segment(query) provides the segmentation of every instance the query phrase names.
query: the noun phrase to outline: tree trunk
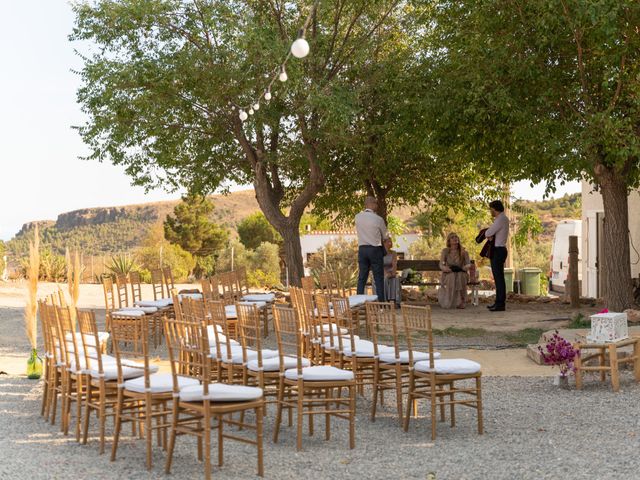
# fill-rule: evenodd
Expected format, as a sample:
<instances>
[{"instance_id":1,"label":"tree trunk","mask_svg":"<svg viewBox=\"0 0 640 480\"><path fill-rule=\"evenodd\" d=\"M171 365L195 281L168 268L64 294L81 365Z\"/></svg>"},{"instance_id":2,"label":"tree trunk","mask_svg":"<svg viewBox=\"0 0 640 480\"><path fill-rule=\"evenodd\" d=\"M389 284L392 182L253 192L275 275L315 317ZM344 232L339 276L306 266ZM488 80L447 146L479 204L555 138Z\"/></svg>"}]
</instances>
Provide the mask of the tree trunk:
<instances>
[{"instance_id":1,"label":"tree trunk","mask_svg":"<svg viewBox=\"0 0 640 480\"><path fill-rule=\"evenodd\" d=\"M297 286L301 286L301 279L304 275L304 270L299 230L299 219L298 222L287 222L285 229L279 232L283 239L283 244L285 252L285 256L289 285Z\"/></svg>"},{"instance_id":2,"label":"tree trunk","mask_svg":"<svg viewBox=\"0 0 640 480\"><path fill-rule=\"evenodd\" d=\"M622 175L613 168L599 165L596 169L596 175L599 183L604 205L603 247L602 272L606 281L604 296L607 308L615 312L620 312L631 307L633 302L631 269L630 264L628 199L627 187Z\"/></svg>"}]
</instances>

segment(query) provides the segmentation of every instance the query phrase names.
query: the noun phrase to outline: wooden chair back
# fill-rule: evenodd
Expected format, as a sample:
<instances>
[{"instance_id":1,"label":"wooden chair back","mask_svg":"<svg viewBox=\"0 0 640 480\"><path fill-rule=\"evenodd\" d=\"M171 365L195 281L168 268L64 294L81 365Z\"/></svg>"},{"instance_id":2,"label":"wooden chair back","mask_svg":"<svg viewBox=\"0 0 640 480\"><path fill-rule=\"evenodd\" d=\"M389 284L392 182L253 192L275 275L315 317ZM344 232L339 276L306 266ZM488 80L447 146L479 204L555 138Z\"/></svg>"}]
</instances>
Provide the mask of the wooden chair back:
<instances>
[{"instance_id":1,"label":"wooden chair back","mask_svg":"<svg viewBox=\"0 0 640 480\"><path fill-rule=\"evenodd\" d=\"M319 274L319 287L322 293L329 295L339 294L339 290L337 276L335 272L331 271L324 271Z\"/></svg>"},{"instance_id":2,"label":"wooden chair back","mask_svg":"<svg viewBox=\"0 0 640 480\"><path fill-rule=\"evenodd\" d=\"M128 282L127 276L124 274L117 274L116 277L116 290L118 302L118 307L122 309L122 308L129 307Z\"/></svg>"},{"instance_id":3,"label":"wooden chair back","mask_svg":"<svg viewBox=\"0 0 640 480\"><path fill-rule=\"evenodd\" d=\"M434 352L432 328L431 311L430 306L420 306L408 305L402 304L401 309L407 345L407 349L409 353L409 365L413 365L413 352L416 338L425 338L426 336L430 364L430 368L434 369Z\"/></svg>"},{"instance_id":4,"label":"wooden chair back","mask_svg":"<svg viewBox=\"0 0 640 480\"><path fill-rule=\"evenodd\" d=\"M214 300L213 295L213 293L211 285L211 277L209 277L203 276L200 280L201 287L203 296L203 299L206 301Z\"/></svg>"},{"instance_id":5,"label":"wooden chair back","mask_svg":"<svg viewBox=\"0 0 640 480\"><path fill-rule=\"evenodd\" d=\"M162 270L151 270L151 278L154 296L154 300L158 300L164 298L168 298L170 290L168 289L165 297L165 290L163 274Z\"/></svg>"},{"instance_id":6,"label":"wooden chair back","mask_svg":"<svg viewBox=\"0 0 640 480\"><path fill-rule=\"evenodd\" d=\"M51 362L54 366L61 362L60 354L61 354L59 347L59 342L56 342L55 309L54 305L42 300L38 301L38 310L42 327L42 332L45 351L45 355Z\"/></svg>"},{"instance_id":7,"label":"wooden chair back","mask_svg":"<svg viewBox=\"0 0 640 480\"><path fill-rule=\"evenodd\" d=\"M284 375L285 367L285 362L284 357L291 356L297 358L297 370L300 377L302 373L302 361L304 350L304 344L300 321L295 309L282 304L275 304L273 307L274 326L278 347L281 375Z\"/></svg>"},{"instance_id":8,"label":"wooden chair back","mask_svg":"<svg viewBox=\"0 0 640 480\"><path fill-rule=\"evenodd\" d=\"M108 313L118 308L116 305L116 297L114 291L114 287L112 277L106 276L102 278L103 291L105 302L105 308Z\"/></svg>"},{"instance_id":9,"label":"wooden chair back","mask_svg":"<svg viewBox=\"0 0 640 480\"><path fill-rule=\"evenodd\" d=\"M83 349L86 368L96 370L101 376L104 372L103 361L99 337L99 333L94 312L89 310L83 310L77 309L76 312L81 341ZM112 334L111 336L112 342L115 342Z\"/></svg>"},{"instance_id":10,"label":"wooden chair back","mask_svg":"<svg viewBox=\"0 0 640 480\"><path fill-rule=\"evenodd\" d=\"M164 319L165 334L173 378L173 387L174 395L179 393L178 375L189 376L197 379L203 384L204 396L208 395L208 387L210 379L209 350L206 327L197 316L194 303L203 303L185 298L182 305L182 313L179 320L177 314L175 319L169 318Z\"/></svg>"},{"instance_id":11,"label":"wooden chair back","mask_svg":"<svg viewBox=\"0 0 640 480\"><path fill-rule=\"evenodd\" d=\"M58 337L61 348L62 358L68 369L74 364L76 368L71 372L77 374L83 373L81 371L82 346L81 341L74 328L70 307L55 306L55 310L58 332Z\"/></svg>"},{"instance_id":12,"label":"wooden chair back","mask_svg":"<svg viewBox=\"0 0 640 480\"><path fill-rule=\"evenodd\" d=\"M205 303L207 315L207 324L211 326L208 330L208 332L213 332L214 338L212 343L215 347L217 356L218 359L222 359L222 353L223 347L232 336L226 316L225 303L221 301L209 301ZM231 362L232 354L230 347L225 349L227 361Z\"/></svg>"},{"instance_id":13,"label":"wooden chair back","mask_svg":"<svg viewBox=\"0 0 640 480\"><path fill-rule=\"evenodd\" d=\"M331 296L328 294L320 293L316 293L313 297L315 305L311 317L315 332L316 337L320 340L320 345L324 345L328 341L330 342L332 349L334 346L334 336L330 333L337 328L334 325L333 311L331 305Z\"/></svg>"},{"instance_id":14,"label":"wooden chair back","mask_svg":"<svg viewBox=\"0 0 640 480\"><path fill-rule=\"evenodd\" d=\"M169 267L164 267L162 270L162 276L164 280L165 288L168 297L170 291L171 292L174 288L175 290L175 284L171 268Z\"/></svg>"},{"instance_id":15,"label":"wooden chair back","mask_svg":"<svg viewBox=\"0 0 640 480\"><path fill-rule=\"evenodd\" d=\"M239 334L241 344L243 352L243 363L247 363L248 356L247 353L249 349L253 349L257 351L258 368L263 368L262 349L262 341L261 314L257 306L253 304L244 304L236 303L236 310L238 318Z\"/></svg>"},{"instance_id":16,"label":"wooden chair back","mask_svg":"<svg viewBox=\"0 0 640 480\"><path fill-rule=\"evenodd\" d=\"M313 292L315 289L315 281L313 277L309 276L305 277L301 277L301 287L304 291L309 292Z\"/></svg>"},{"instance_id":17,"label":"wooden chair back","mask_svg":"<svg viewBox=\"0 0 640 480\"><path fill-rule=\"evenodd\" d=\"M129 281L131 288L131 303L133 306L137 302L142 300L141 277L140 272L130 272L129 277Z\"/></svg>"},{"instance_id":18,"label":"wooden chair back","mask_svg":"<svg viewBox=\"0 0 640 480\"><path fill-rule=\"evenodd\" d=\"M399 348L398 337L399 331L397 318L395 308L395 303L391 302L369 302L365 303L367 321L370 327L372 339L374 346L374 353L377 358L378 354L378 343L387 344L389 340L393 341L393 346L395 350L395 357L399 358Z\"/></svg>"},{"instance_id":19,"label":"wooden chair back","mask_svg":"<svg viewBox=\"0 0 640 480\"><path fill-rule=\"evenodd\" d=\"M240 267L236 269L235 274L237 285L237 290L240 296L248 294L250 292L248 283L247 272L246 267Z\"/></svg>"}]
</instances>

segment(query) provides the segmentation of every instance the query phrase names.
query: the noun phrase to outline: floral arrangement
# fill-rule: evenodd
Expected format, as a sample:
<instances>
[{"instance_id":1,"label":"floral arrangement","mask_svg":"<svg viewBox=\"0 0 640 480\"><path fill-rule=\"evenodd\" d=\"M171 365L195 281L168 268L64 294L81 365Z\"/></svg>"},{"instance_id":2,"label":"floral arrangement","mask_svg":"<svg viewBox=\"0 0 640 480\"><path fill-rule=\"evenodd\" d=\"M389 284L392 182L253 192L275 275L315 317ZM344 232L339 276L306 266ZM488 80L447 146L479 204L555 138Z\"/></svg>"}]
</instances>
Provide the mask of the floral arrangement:
<instances>
[{"instance_id":1,"label":"floral arrangement","mask_svg":"<svg viewBox=\"0 0 640 480\"><path fill-rule=\"evenodd\" d=\"M576 369L574 364L576 357L580 355L580 351L574 348L572 344L558 334L557 329L544 349L540 345L538 348L545 363L548 365L558 366L560 369L560 376L564 378L570 371L574 373Z\"/></svg>"}]
</instances>

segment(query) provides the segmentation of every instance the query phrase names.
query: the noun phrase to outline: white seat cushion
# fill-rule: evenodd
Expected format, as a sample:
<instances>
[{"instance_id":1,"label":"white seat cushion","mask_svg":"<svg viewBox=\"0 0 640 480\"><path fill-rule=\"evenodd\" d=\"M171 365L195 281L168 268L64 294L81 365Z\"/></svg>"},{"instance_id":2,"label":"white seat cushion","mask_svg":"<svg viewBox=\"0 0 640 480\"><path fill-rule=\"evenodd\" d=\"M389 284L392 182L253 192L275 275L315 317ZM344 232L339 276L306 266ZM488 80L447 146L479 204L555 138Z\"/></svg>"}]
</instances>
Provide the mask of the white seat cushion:
<instances>
[{"instance_id":1,"label":"white seat cushion","mask_svg":"<svg viewBox=\"0 0 640 480\"><path fill-rule=\"evenodd\" d=\"M438 359L434 361L434 370L436 374L440 374L447 375L445 374L457 375L472 374L480 372L481 366L479 363L465 359ZM431 370L429 365L429 361L416 362L414 366L415 370L421 372L430 372Z\"/></svg>"},{"instance_id":2,"label":"white seat cushion","mask_svg":"<svg viewBox=\"0 0 640 480\"><path fill-rule=\"evenodd\" d=\"M237 314L235 305L228 305L226 306L225 307L225 315L227 319L237 319Z\"/></svg>"},{"instance_id":3,"label":"white seat cushion","mask_svg":"<svg viewBox=\"0 0 640 480\"><path fill-rule=\"evenodd\" d=\"M70 361L70 366L69 371L76 373L78 370L84 373L90 373L87 369L87 363L84 355L80 355L79 359L80 369L76 368L76 362L74 357L72 354ZM116 358L112 356L105 354L101 356L103 366L103 370L112 365L115 366L116 364ZM92 369L98 370L98 362L97 358L90 358L89 365Z\"/></svg>"},{"instance_id":4,"label":"white seat cushion","mask_svg":"<svg viewBox=\"0 0 640 480\"><path fill-rule=\"evenodd\" d=\"M378 295L352 295L348 297L349 301L349 306L352 308L358 307L363 305L367 302L374 301L378 301Z\"/></svg>"},{"instance_id":5,"label":"white seat cushion","mask_svg":"<svg viewBox=\"0 0 640 480\"><path fill-rule=\"evenodd\" d=\"M169 373L156 373L149 376L150 386L150 393L165 393L173 391L173 376ZM124 382L124 388L130 391L140 393L145 393L145 381L144 376L129 380ZM199 381L197 379L188 377L177 376L179 389L189 386L199 385Z\"/></svg>"},{"instance_id":6,"label":"white seat cushion","mask_svg":"<svg viewBox=\"0 0 640 480\"><path fill-rule=\"evenodd\" d=\"M273 358L263 359L263 371L271 372L280 370L280 360L278 356ZM283 357L284 365L284 369L297 368L297 358L288 356ZM247 369L254 371L259 371L258 360L256 359L247 363ZM306 358L302 358L301 363L304 368L310 366L310 361Z\"/></svg>"},{"instance_id":7,"label":"white seat cushion","mask_svg":"<svg viewBox=\"0 0 640 480\"><path fill-rule=\"evenodd\" d=\"M142 307L146 307L165 308L173 304L173 300L170 298L164 298L156 300L142 300L134 302L134 305Z\"/></svg>"},{"instance_id":8,"label":"white seat cushion","mask_svg":"<svg viewBox=\"0 0 640 480\"><path fill-rule=\"evenodd\" d=\"M216 325L216 329L218 333L216 338L213 325L207 326L208 338L210 346L214 346L218 341L222 344L230 343L231 345L235 345L239 346L239 343L235 340L231 339L227 339L227 338L222 332L222 328L218 325Z\"/></svg>"},{"instance_id":9,"label":"white seat cushion","mask_svg":"<svg viewBox=\"0 0 640 480\"><path fill-rule=\"evenodd\" d=\"M114 316L139 317L143 317L145 314L145 312L141 310L137 310L132 307L130 308L129 308L111 311L111 315Z\"/></svg>"},{"instance_id":10,"label":"white seat cushion","mask_svg":"<svg viewBox=\"0 0 640 480\"><path fill-rule=\"evenodd\" d=\"M177 296L182 300L184 298L189 298L195 300L199 300L203 299L203 294L201 293L184 293Z\"/></svg>"},{"instance_id":11,"label":"white seat cushion","mask_svg":"<svg viewBox=\"0 0 640 480\"><path fill-rule=\"evenodd\" d=\"M326 335L333 333L334 334L340 333L341 336L346 335L349 333L346 328L340 327L334 323L324 324L315 327L317 335L319 335L321 331Z\"/></svg>"},{"instance_id":12,"label":"white seat cushion","mask_svg":"<svg viewBox=\"0 0 640 480\"><path fill-rule=\"evenodd\" d=\"M346 381L353 380L354 376L352 371L340 369L332 366L310 366L302 369L302 377L304 381ZM285 371L285 378L292 380L298 380L298 372L296 367Z\"/></svg>"},{"instance_id":13,"label":"white seat cushion","mask_svg":"<svg viewBox=\"0 0 640 480\"><path fill-rule=\"evenodd\" d=\"M320 312L318 308L314 308L314 316L316 316L316 317L320 315ZM332 309L330 306L329 311L329 316L333 317L334 315L333 307Z\"/></svg>"},{"instance_id":14,"label":"white seat cushion","mask_svg":"<svg viewBox=\"0 0 640 480\"><path fill-rule=\"evenodd\" d=\"M275 301L275 294L269 293L263 294L249 294L242 297L242 301L249 302L265 302L269 303Z\"/></svg>"},{"instance_id":15,"label":"white seat cushion","mask_svg":"<svg viewBox=\"0 0 640 480\"><path fill-rule=\"evenodd\" d=\"M144 365L145 364L126 360L122 362L123 379L127 379L139 377L144 375ZM114 380L118 378L118 373L117 364L109 362L108 364L103 363L104 376L105 380ZM98 378L100 377L97 364L93 364L87 373L88 373L94 378ZM149 365L149 373L154 375L158 370L158 366L154 365Z\"/></svg>"},{"instance_id":16,"label":"white seat cushion","mask_svg":"<svg viewBox=\"0 0 640 480\"><path fill-rule=\"evenodd\" d=\"M242 347L238 345L231 345L230 350L231 358L230 363L237 364L243 364L243 354ZM262 358L265 359L274 358L278 356L278 351L266 349L262 349ZM229 361L226 344L220 344L221 360L226 363L229 363ZM247 349L247 363L258 358L258 351ZM211 358L217 358L217 349L213 346L211 349Z\"/></svg>"},{"instance_id":17,"label":"white seat cushion","mask_svg":"<svg viewBox=\"0 0 640 480\"><path fill-rule=\"evenodd\" d=\"M374 357L375 354L373 342L366 340L359 340L355 341L355 352L351 351L351 344L349 340L343 343L343 353L347 356L351 356L355 353L355 356L360 357ZM394 355L395 351L393 347L391 347L384 345L378 345L378 351L379 355L386 353Z\"/></svg>"},{"instance_id":18,"label":"white seat cushion","mask_svg":"<svg viewBox=\"0 0 640 480\"><path fill-rule=\"evenodd\" d=\"M396 359L395 352L389 353L379 354L379 360L384 363L397 363L398 361L401 363L409 363L409 353L406 349L405 351L399 351L399 358ZM429 360L429 356L428 353L413 351L413 361L415 362ZM440 357L440 352L433 352L434 360Z\"/></svg>"},{"instance_id":19,"label":"white seat cushion","mask_svg":"<svg viewBox=\"0 0 640 480\"><path fill-rule=\"evenodd\" d=\"M263 392L261 388L236 385L231 385L219 383L213 383L208 385L208 395L207 399L214 402L229 402L250 401L262 398ZM181 389L180 394L180 400L185 402L200 401L204 401L203 387L201 384L196 386L187 386Z\"/></svg>"}]
</instances>

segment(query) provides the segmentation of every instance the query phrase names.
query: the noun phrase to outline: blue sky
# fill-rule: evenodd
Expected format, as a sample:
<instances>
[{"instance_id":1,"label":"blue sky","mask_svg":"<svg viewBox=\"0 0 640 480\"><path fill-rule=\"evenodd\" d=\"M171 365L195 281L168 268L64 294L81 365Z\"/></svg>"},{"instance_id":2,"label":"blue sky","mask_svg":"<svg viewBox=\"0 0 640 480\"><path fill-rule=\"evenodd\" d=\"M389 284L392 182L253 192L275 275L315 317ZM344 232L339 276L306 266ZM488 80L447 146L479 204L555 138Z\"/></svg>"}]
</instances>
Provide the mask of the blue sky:
<instances>
[{"instance_id":1,"label":"blue sky","mask_svg":"<svg viewBox=\"0 0 640 480\"><path fill-rule=\"evenodd\" d=\"M1 176L0 239L10 239L24 223L33 220L55 219L59 213L81 208L156 201L178 197L158 190L146 194L141 187L132 187L122 168L78 159L88 152L78 135L71 127L83 123L83 115L75 100L75 93L80 83L79 77L70 70L81 68L81 62L67 38L73 27L73 16L69 3L63 0L1 0L0 21L0 112L0 156ZM527 182L521 182L514 187L516 197L541 200L544 189L541 185L531 189ZM557 195L579 191L579 183L573 183L559 189Z\"/></svg>"}]
</instances>

